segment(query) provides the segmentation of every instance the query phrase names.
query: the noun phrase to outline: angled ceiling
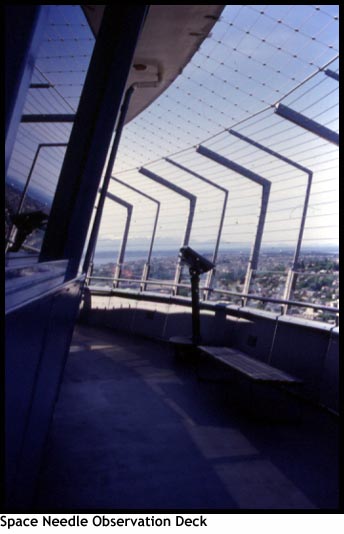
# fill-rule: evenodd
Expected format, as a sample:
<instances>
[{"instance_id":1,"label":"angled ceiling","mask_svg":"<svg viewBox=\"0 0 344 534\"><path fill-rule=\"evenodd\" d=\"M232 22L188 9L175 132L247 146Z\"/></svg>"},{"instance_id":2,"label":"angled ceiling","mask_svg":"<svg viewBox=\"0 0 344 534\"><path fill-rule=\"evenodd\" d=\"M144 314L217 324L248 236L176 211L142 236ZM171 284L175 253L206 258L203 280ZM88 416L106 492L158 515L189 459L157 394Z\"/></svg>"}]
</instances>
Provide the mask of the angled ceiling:
<instances>
[{"instance_id":1,"label":"angled ceiling","mask_svg":"<svg viewBox=\"0 0 344 534\"><path fill-rule=\"evenodd\" d=\"M167 88L181 72L207 36L218 19L225 6L221 5L151 5L136 50L133 63L127 84L128 87L134 83L140 84L133 95L128 113L126 122L128 122L141 112ZM96 36L101 23L105 5L82 5L83 10L93 32Z\"/></svg>"}]
</instances>

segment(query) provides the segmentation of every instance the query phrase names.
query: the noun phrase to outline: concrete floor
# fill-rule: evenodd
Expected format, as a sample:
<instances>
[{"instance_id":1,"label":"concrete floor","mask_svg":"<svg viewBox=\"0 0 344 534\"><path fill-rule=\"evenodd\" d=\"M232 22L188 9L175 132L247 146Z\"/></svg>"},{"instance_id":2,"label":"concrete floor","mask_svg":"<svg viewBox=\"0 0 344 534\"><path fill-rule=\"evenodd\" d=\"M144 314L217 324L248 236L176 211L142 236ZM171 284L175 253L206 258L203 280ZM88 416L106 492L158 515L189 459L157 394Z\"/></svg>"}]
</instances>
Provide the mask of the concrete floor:
<instances>
[{"instance_id":1,"label":"concrete floor","mask_svg":"<svg viewBox=\"0 0 344 534\"><path fill-rule=\"evenodd\" d=\"M89 511L230 510L254 509L267 510L288 510L336 509L338 505L338 432L336 418L306 407L300 422L269 422L250 418L234 402L228 385L198 381L192 365L177 361L171 349L165 344L103 329L77 326L52 424L38 486L35 509L41 511Z\"/></svg>"}]
</instances>

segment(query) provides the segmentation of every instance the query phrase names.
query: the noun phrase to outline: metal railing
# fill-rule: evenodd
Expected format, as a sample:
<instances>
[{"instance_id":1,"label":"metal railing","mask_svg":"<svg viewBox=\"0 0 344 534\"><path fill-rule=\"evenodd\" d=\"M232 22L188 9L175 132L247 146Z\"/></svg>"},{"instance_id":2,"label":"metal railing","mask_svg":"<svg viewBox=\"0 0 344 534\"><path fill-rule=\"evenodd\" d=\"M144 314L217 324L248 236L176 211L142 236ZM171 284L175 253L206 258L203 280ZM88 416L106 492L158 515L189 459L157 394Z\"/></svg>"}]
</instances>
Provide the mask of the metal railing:
<instances>
[{"instance_id":1,"label":"metal railing","mask_svg":"<svg viewBox=\"0 0 344 534\"><path fill-rule=\"evenodd\" d=\"M275 304L280 306L279 315L287 315L291 307L305 308L309 308L315 311L320 311L335 315L334 320L337 327L339 320L339 307L328 306L309 302L296 301L289 299L266 297L255 294L238 292L222 289L215 289L203 284L200 288L200 294L212 293L229 297L228 302L229 305L232 297L240 300L240 307L246 306L248 300L252 300L263 303ZM142 279L129 278L117 278L115 281L114 278L108 277L95 276L88 279L87 284L90 288L92 293L92 281L100 280L109 281L112 287L97 287L97 290L113 291L112 289L120 292L124 289L117 286L121 282L128 284L138 284L140 288L136 294L146 293L148 289L142 290ZM153 280L146 280L146 286L161 286L171 289L171 297L173 294L173 290L176 286L175 281ZM185 289L191 292L191 284L178 283L178 289ZM201 303L206 303L206 299L202 298ZM150 293L150 299L155 297ZM156 293L157 298L160 295ZM190 303L191 306L191 298Z\"/></svg>"}]
</instances>

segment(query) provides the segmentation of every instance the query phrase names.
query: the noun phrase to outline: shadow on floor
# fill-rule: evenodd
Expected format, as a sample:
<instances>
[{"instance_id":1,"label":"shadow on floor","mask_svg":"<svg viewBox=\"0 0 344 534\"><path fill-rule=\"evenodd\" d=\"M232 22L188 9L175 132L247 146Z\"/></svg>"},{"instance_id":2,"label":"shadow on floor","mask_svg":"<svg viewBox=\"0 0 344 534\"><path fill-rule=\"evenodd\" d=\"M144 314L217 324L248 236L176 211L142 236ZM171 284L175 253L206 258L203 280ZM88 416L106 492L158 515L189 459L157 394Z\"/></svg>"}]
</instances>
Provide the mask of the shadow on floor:
<instances>
[{"instance_id":1,"label":"shadow on floor","mask_svg":"<svg viewBox=\"0 0 344 534\"><path fill-rule=\"evenodd\" d=\"M249 418L234 401L228 385L198 381L192 364L176 361L172 350L166 344L104 329L77 326L52 424L38 486L35 509L42 511L157 510L288 510L336 509L338 505L338 456L337 421L326 413L306 406L301 423L270 423Z\"/></svg>"}]
</instances>

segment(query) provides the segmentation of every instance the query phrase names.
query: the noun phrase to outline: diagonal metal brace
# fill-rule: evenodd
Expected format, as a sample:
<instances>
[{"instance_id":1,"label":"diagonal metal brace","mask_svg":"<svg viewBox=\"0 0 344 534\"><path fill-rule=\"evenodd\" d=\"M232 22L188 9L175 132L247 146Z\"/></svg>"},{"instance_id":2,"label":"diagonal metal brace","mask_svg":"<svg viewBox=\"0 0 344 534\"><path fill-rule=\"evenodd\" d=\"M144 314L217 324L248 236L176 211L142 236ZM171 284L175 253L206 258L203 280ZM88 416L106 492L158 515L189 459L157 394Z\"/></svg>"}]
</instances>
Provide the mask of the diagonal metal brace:
<instances>
[{"instance_id":1,"label":"diagonal metal brace","mask_svg":"<svg viewBox=\"0 0 344 534\"><path fill-rule=\"evenodd\" d=\"M142 275L142 280L141 289L143 292L146 288L146 282L148 278L149 274L151 258L157 227L159 216L161 203L156 199L134 187L113 176L112 175L111 179L131 190L150 200L156 204L156 211L153 229L150 244L147 258Z\"/></svg>"},{"instance_id":2,"label":"diagonal metal brace","mask_svg":"<svg viewBox=\"0 0 344 534\"><path fill-rule=\"evenodd\" d=\"M201 145L197 147L197 152L206 157L226 167L252 181L262 187L261 205L257 229L255 239L249 260L244 289L244 293L247 294L249 289L251 276L253 270L257 269L258 263L266 216L271 186L271 182L250 170L240 165L235 162L216 153Z\"/></svg>"},{"instance_id":3,"label":"diagonal metal brace","mask_svg":"<svg viewBox=\"0 0 344 534\"><path fill-rule=\"evenodd\" d=\"M328 141L334 144L339 145L339 134L315 121L299 113L284 105L280 103L276 105L275 110L276 114L311 132L318 136L323 138Z\"/></svg>"},{"instance_id":4,"label":"diagonal metal brace","mask_svg":"<svg viewBox=\"0 0 344 534\"><path fill-rule=\"evenodd\" d=\"M189 212L185 231L182 243L182 247L188 245L190 238L194 215L196 205L197 197L189 192L173 183L158 175L143 167L139 168L139 172L147 177L152 180L182 196L189 200ZM180 282L182 270L182 266L179 257L178 260L174 284L174 291L177 292L177 287Z\"/></svg>"}]
</instances>

